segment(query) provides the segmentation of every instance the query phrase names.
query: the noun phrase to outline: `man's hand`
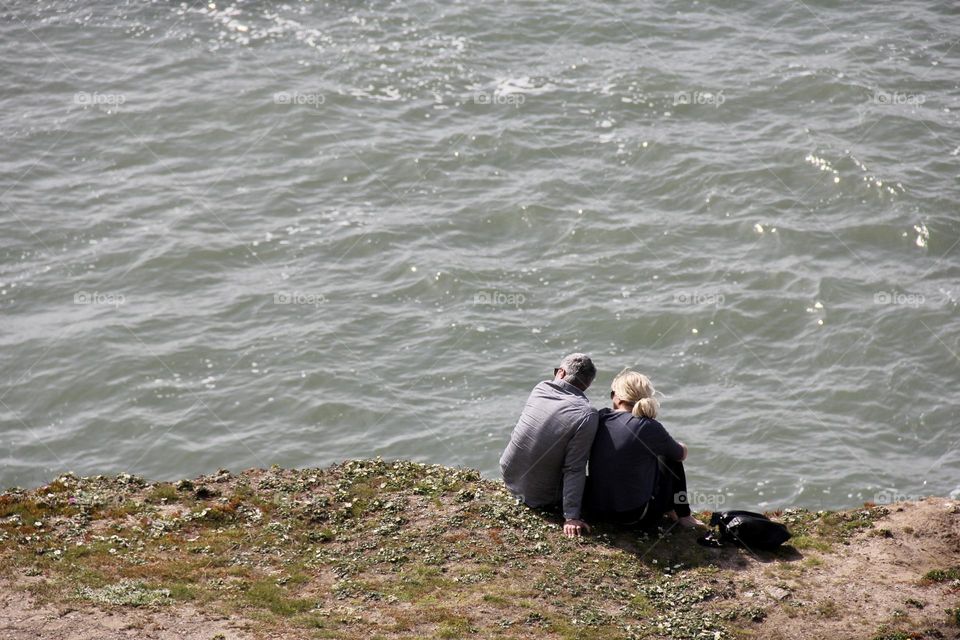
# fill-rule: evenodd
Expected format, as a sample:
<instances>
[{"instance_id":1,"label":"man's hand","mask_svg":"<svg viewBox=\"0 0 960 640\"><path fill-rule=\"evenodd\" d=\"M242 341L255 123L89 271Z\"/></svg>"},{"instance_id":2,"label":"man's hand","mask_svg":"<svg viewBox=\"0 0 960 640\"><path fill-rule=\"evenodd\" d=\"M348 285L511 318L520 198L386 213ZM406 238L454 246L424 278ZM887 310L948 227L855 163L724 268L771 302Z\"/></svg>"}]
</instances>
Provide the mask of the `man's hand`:
<instances>
[{"instance_id":1,"label":"man's hand","mask_svg":"<svg viewBox=\"0 0 960 640\"><path fill-rule=\"evenodd\" d=\"M591 528L587 523L578 519L569 519L565 521L563 529L564 534L568 537L579 537L584 533L591 533Z\"/></svg>"}]
</instances>

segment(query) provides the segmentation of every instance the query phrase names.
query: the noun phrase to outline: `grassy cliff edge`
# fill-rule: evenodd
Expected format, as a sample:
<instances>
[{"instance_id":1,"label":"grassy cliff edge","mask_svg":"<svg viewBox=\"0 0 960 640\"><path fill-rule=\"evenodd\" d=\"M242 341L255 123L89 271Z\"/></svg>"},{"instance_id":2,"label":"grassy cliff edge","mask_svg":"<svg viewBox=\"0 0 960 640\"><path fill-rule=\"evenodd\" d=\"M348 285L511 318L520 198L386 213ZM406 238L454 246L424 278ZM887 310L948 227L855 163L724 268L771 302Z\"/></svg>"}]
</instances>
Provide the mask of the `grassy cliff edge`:
<instances>
[{"instance_id":1,"label":"grassy cliff edge","mask_svg":"<svg viewBox=\"0 0 960 640\"><path fill-rule=\"evenodd\" d=\"M44 487L0 493L0 626L7 638L309 638L492 637L515 638L859 638L863 639L960 638L960 507L956 501L935 498L832 513L792 509L773 515L792 528L793 543L772 554L734 548L710 549L696 545L694 532L673 529L652 538L602 526L580 541L563 538L558 522L516 504L500 483L482 479L477 471L378 459L350 461L325 469L224 471L192 480L152 483L131 475L83 477L65 473Z\"/></svg>"}]
</instances>

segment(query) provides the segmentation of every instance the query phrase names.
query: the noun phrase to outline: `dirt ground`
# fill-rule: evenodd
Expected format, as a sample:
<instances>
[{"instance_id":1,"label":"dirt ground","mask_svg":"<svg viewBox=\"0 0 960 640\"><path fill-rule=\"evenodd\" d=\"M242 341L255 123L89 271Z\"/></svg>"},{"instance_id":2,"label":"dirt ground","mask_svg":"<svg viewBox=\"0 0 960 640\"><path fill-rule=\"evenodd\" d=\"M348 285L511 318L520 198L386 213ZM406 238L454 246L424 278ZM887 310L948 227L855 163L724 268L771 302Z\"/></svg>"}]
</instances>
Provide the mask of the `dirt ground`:
<instances>
[{"instance_id":1,"label":"dirt ground","mask_svg":"<svg viewBox=\"0 0 960 640\"><path fill-rule=\"evenodd\" d=\"M7 640L126 640L130 639L161 640L246 640L256 637L243 629L248 625L243 620L205 617L191 607L183 606L155 610L138 608L103 608L74 604L61 606L37 605L32 597L8 582L0 585L0 638Z\"/></svg>"},{"instance_id":2,"label":"dirt ground","mask_svg":"<svg viewBox=\"0 0 960 640\"><path fill-rule=\"evenodd\" d=\"M755 582L757 589L741 591L742 596L780 605L768 607L766 619L757 628L757 637L773 640L797 640L815 638L841 639L897 637L935 638L960 638L960 628L950 621L947 611L960 607L960 580L937 582L922 579L929 571L960 566L960 502L929 497L923 501L898 503L889 507L890 513L850 540L850 544L828 552L804 551L804 558L819 558L822 562L808 562L802 573L794 572L789 563L753 563L737 576L740 582Z\"/></svg>"}]
</instances>

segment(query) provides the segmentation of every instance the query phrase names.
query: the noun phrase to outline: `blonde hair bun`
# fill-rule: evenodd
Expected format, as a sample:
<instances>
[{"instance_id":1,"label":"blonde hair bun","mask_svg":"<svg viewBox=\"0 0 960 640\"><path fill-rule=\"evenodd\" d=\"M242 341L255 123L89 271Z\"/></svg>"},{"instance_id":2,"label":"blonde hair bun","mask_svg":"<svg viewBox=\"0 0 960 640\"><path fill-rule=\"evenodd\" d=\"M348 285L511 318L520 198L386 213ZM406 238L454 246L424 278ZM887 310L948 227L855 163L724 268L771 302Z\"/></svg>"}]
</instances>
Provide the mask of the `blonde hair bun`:
<instances>
[{"instance_id":1,"label":"blonde hair bun","mask_svg":"<svg viewBox=\"0 0 960 640\"><path fill-rule=\"evenodd\" d=\"M632 415L639 417L656 418L659 408L659 403L654 396L655 391L648 377L633 370L625 369L616 376L611 384L611 388L620 399L633 405Z\"/></svg>"}]
</instances>

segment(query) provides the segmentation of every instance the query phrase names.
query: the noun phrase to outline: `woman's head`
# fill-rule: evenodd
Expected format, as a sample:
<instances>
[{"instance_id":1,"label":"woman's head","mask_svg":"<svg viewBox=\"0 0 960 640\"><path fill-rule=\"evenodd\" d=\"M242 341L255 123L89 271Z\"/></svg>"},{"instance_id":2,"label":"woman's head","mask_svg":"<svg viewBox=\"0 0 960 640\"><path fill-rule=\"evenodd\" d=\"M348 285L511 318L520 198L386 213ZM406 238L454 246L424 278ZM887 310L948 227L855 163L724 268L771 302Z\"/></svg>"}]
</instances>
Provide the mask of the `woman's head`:
<instances>
[{"instance_id":1,"label":"woman's head","mask_svg":"<svg viewBox=\"0 0 960 640\"><path fill-rule=\"evenodd\" d=\"M612 396L614 403L618 400L622 403L632 407L631 413L637 417L655 418L659 408L659 403L654 397L655 391L648 377L633 370L625 369L616 376L611 384Z\"/></svg>"}]
</instances>

